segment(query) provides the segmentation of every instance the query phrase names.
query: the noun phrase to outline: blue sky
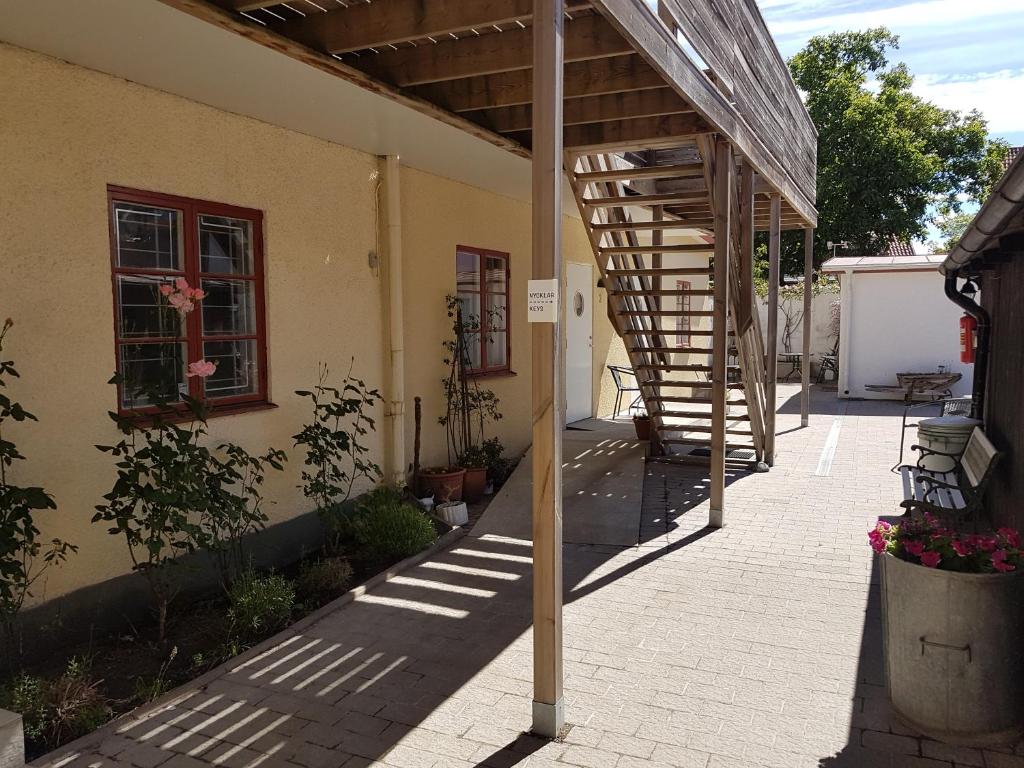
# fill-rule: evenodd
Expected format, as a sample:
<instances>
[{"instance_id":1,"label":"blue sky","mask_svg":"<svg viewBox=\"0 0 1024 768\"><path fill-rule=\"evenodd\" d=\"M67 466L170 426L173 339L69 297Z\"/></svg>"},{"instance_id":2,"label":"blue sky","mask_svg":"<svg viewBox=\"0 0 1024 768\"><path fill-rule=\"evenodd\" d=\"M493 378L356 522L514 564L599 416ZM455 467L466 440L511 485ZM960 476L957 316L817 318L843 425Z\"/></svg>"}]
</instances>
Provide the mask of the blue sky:
<instances>
[{"instance_id":1,"label":"blue sky","mask_svg":"<svg viewBox=\"0 0 1024 768\"><path fill-rule=\"evenodd\" d=\"M799 50L811 35L884 25L900 36L901 48L890 57L895 61L905 61L915 78L915 92L943 107L966 111L977 107L988 120L990 133L1015 145L1024 145L1024 0L757 0L782 54L787 58Z\"/></svg>"}]
</instances>

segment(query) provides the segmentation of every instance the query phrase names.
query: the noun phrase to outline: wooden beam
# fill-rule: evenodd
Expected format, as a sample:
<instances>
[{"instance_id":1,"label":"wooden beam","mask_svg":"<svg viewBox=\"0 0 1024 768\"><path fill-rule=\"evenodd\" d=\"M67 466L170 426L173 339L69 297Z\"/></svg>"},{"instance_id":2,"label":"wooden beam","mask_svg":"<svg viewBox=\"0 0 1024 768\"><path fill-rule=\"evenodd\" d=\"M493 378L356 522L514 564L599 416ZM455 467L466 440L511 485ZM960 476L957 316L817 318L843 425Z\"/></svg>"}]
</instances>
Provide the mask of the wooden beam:
<instances>
[{"instance_id":1,"label":"wooden beam","mask_svg":"<svg viewBox=\"0 0 1024 768\"><path fill-rule=\"evenodd\" d=\"M530 104L532 100L532 73L526 69L436 83L414 87L414 93L453 112L465 112L489 108ZM629 54L581 62L570 62L565 65L564 80L564 97L570 98L626 92L664 86L664 79L657 73L638 55Z\"/></svg>"},{"instance_id":2,"label":"wooden beam","mask_svg":"<svg viewBox=\"0 0 1024 768\"><path fill-rule=\"evenodd\" d=\"M272 24L272 28L284 35L318 50L334 53L385 47L431 38L446 38L450 35L464 32L474 36L471 30L478 28L491 32L493 26L530 20L533 12L533 0L443 0L432 2L421 0L388 0L380 3L354 3L344 7L334 7L326 13L314 13ZM589 0L568 0L566 10L571 13L589 6Z\"/></svg>"},{"instance_id":3,"label":"wooden beam","mask_svg":"<svg viewBox=\"0 0 1024 768\"><path fill-rule=\"evenodd\" d=\"M720 138L714 145L714 279L712 357L712 400L710 478L710 503L709 526L719 528L724 525L726 431L727 369L728 347L727 334L729 298L729 278L731 197L733 190L735 165L731 145Z\"/></svg>"},{"instance_id":4,"label":"wooden beam","mask_svg":"<svg viewBox=\"0 0 1024 768\"><path fill-rule=\"evenodd\" d=\"M226 10L239 12L256 10L279 4L283 0L215 0L215 3Z\"/></svg>"},{"instance_id":5,"label":"wooden beam","mask_svg":"<svg viewBox=\"0 0 1024 768\"><path fill-rule=\"evenodd\" d=\"M532 67L531 48L533 29L529 27L453 40L402 48L356 59L354 63L358 68L386 82L403 87L522 69L527 70ZM634 49L601 15L588 15L565 24L564 52L566 61L585 61L629 53Z\"/></svg>"},{"instance_id":6,"label":"wooden beam","mask_svg":"<svg viewBox=\"0 0 1024 768\"><path fill-rule=\"evenodd\" d=\"M562 638L562 525L561 438L564 425L562 322L532 324L532 421L533 619L534 680L533 733L555 739L564 726ZM533 51L535 142L532 160L532 275L534 279L554 279L560 287L562 256L561 242L563 154L562 147L563 0L535 0Z\"/></svg>"},{"instance_id":7,"label":"wooden beam","mask_svg":"<svg viewBox=\"0 0 1024 768\"><path fill-rule=\"evenodd\" d=\"M643 166L585 173L577 173L575 177L576 181L582 183L597 181L630 181L648 179L675 179L703 177L703 166L699 163L692 164L655 166Z\"/></svg>"},{"instance_id":8,"label":"wooden beam","mask_svg":"<svg viewBox=\"0 0 1024 768\"><path fill-rule=\"evenodd\" d=\"M564 129L565 147L574 151L607 152L639 147L648 148L676 146L690 138L709 132L709 128L703 120L694 114L682 114L662 117L646 118L569 126Z\"/></svg>"},{"instance_id":9,"label":"wooden beam","mask_svg":"<svg viewBox=\"0 0 1024 768\"><path fill-rule=\"evenodd\" d=\"M809 228L804 230L804 285L803 308L801 390L801 424L804 428L809 425L811 359L811 329L813 286L813 272L814 230Z\"/></svg>"},{"instance_id":10,"label":"wooden beam","mask_svg":"<svg viewBox=\"0 0 1024 768\"><path fill-rule=\"evenodd\" d=\"M689 113L694 111L669 87L568 99L563 104L563 125L604 122L628 118L636 118ZM464 113L465 117L500 133L531 130L531 106L525 104Z\"/></svg>"},{"instance_id":11,"label":"wooden beam","mask_svg":"<svg viewBox=\"0 0 1024 768\"><path fill-rule=\"evenodd\" d=\"M739 232L740 236L739 271L741 289L743 294L737 303L738 311L738 333L745 333L752 324L755 301L753 274L754 248L754 217L753 198L754 172L750 163L744 162L740 170L739 215Z\"/></svg>"},{"instance_id":12,"label":"wooden beam","mask_svg":"<svg viewBox=\"0 0 1024 768\"><path fill-rule=\"evenodd\" d=\"M365 73L327 55L313 51L264 27L255 25L203 0L159 0L164 4L210 24L243 37L298 62L346 81L454 127L522 157L529 157L530 153L519 143L492 132L458 115L453 114L427 100L397 89L370 77Z\"/></svg>"},{"instance_id":13,"label":"wooden beam","mask_svg":"<svg viewBox=\"0 0 1024 768\"><path fill-rule=\"evenodd\" d=\"M771 208L769 238L769 265L767 317L766 379L765 396L766 403L765 424L765 462L771 467L774 462L774 454L775 438L778 343L779 287L780 278L781 198L777 192L771 195Z\"/></svg>"}]
</instances>

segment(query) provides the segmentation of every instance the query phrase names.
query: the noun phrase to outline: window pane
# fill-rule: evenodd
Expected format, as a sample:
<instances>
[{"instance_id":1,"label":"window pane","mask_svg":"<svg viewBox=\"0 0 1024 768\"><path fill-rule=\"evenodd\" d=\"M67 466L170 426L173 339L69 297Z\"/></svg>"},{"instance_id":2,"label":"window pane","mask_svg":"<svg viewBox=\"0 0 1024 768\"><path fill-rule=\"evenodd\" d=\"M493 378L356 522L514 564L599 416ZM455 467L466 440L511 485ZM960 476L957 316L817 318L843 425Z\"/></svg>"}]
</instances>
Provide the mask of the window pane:
<instances>
[{"instance_id":1,"label":"window pane","mask_svg":"<svg viewBox=\"0 0 1024 768\"><path fill-rule=\"evenodd\" d=\"M479 272L480 270L480 259L477 254L468 252L458 251L456 264L457 292L475 291L479 292L480 288Z\"/></svg>"},{"instance_id":2,"label":"window pane","mask_svg":"<svg viewBox=\"0 0 1024 768\"><path fill-rule=\"evenodd\" d=\"M250 394L258 392L258 365L256 353L256 343L252 340L204 342L204 359L217 365L216 371L204 380L206 395L211 398L227 397Z\"/></svg>"},{"instance_id":3,"label":"window pane","mask_svg":"<svg viewBox=\"0 0 1024 768\"><path fill-rule=\"evenodd\" d=\"M465 364L468 369L475 370L481 368L480 341L479 333L470 333L466 335L466 362Z\"/></svg>"},{"instance_id":4,"label":"window pane","mask_svg":"<svg viewBox=\"0 0 1024 768\"><path fill-rule=\"evenodd\" d=\"M121 338L142 337L178 337L182 335L182 320L178 312L169 306L159 293L159 286L169 280L149 276L117 275L118 304L120 313L119 322L119 334Z\"/></svg>"},{"instance_id":5,"label":"window pane","mask_svg":"<svg viewBox=\"0 0 1024 768\"><path fill-rule=\"evenodd\" d=\"M493 332L488 336L487 345L487 367L501 367L507 365L507 334L504 332Z\"/></svg>"},{"instance_id":6,"label":"window pane","mask_svg":"<svg viewBox=\"0 0 1024 768\"><path fill-rule=\"evenodd\" d=\"M256 328L254 306L254 285L251 281L202 279L202 288L207 294L201 302L203 323L203 332L204 336L256 334Z\"/></svg>"},{"instance_id":7,"label":"window pane","mask_svg":"<svg viewBox=\"0 0 1024 768\"><path fill-rule=\"evenodd\" d=\"M179 271L183 270L181 214L178 210L118 202L114 204L114 211L116 234L116 262L118 266Z\"/></svg>"},{"instance_id":8,"label":"window pane","mask_svg":"<svg viewBox=\"0 0 1024 768\"><path fill-rule=\"evenodd\" d=\"M252 256L252 239L251 222L247 220L207 215L199 215L199 226L200 270L205 273L234 274L253 275Z\"/></svg>"},{"instance_id":9,"label":"window pane","mask_svg":"<svg viewBox=\"0 0 1024 768\"><path fill-rule=\"evenodd\" d=\"M155 392L169 401L177 400L179 394L188 394L188 385L184 375L185 347L183 343L149 343L145 344L120 344L120 373L123 379L122 390L122 408L138 408L153 404L151 393Z\"/></svg>"},{"instance_id":10,"label":"window pane","mask_svg":"<svg viewBox=\"0 0 1024 768\"><path fill-rule=\"evenodd\" d=\"M489 328L499 328L503 329L507 327L507 296L503 294L489 294L487 297L487 322Z\"/></svg>"},{"instance_id":11,"label":"window pane","mask_svg":"<svg viewBox=\"0 0 1024 768\"><path fill-rule=\"evenodd\" d=\"M480 294L476 293L459 294L458 298L461 306L462 318L463 324L468 328L479 328L481 311Z\"/></svg>"},{"instance_id":12,"label":"window pane","mask_svg":"<svg viewBox=\"0 0 1024 768\"><path fill-rule=\"evenodd\" d=\"M493 292L505 293L507 288L506 283L506 262L504 258L486 257L486 291Z\"/></svg>"}]
</instances>

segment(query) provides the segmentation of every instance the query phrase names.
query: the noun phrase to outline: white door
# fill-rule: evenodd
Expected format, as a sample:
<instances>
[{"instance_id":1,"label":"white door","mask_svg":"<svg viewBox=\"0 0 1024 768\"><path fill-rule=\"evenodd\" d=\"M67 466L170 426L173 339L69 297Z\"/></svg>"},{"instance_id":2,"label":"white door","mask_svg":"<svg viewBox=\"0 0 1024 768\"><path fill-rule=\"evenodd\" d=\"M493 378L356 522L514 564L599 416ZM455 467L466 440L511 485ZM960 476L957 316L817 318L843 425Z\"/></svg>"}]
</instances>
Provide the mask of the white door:
<instances>
[{"instance_id":1,"label":"white door","mask_svg":"<svg viewBox=\"0 0 1024 768\"><path fill-rule=\"evenodd\" d=\"M589 264L566 262L566 301L565 313L566 321L566 374L565 378L566 424L589 418L593 415L592 402L592 305L593 291L592 268Z\"/></svg>"}]
</instances>

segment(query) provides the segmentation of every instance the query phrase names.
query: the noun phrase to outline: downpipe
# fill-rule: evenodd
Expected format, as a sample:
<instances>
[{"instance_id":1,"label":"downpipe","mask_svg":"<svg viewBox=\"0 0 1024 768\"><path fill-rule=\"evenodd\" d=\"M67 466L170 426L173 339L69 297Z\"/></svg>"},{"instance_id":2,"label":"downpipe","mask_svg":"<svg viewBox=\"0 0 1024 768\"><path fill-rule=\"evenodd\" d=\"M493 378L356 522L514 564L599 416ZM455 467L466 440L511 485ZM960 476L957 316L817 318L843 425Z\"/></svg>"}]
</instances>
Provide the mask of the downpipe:
<instances>
[{"instance_id":1,"label":"downpipe","mask_svg":"<svg viewBox=\"0 0 1024 768\"><path fill-rule=\"evenodd\" d=\"M984 420L984 410L991 328L991 320L988 312L970 297L961 292L957 285L962 268L946 274L944 288L946 296L954 303L977 321L977 349L974 364L974 374L972 388L972 396L971 417L980 420Z\"/></svg>"}]
</instances>

